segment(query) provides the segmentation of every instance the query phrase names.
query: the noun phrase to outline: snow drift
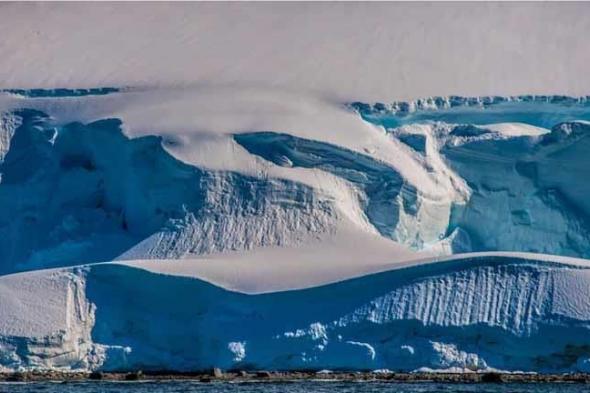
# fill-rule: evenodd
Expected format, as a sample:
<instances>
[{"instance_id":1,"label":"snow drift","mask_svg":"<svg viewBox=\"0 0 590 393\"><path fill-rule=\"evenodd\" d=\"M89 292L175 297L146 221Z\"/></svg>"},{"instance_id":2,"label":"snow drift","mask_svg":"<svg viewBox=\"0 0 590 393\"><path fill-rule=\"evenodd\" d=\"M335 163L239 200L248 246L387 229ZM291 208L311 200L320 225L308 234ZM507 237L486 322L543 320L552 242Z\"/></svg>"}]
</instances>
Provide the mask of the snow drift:
<instances>
[{"instance_id":1,"label":"snow drift","mask_svg":"<svg viewBox=\"0 0 590 393\"><path fill-rule=\"evenodd\" d=\"M0 365L3 369L40 368L120 370L137 369L197 370L213 367L262 369L421 369L565 371L590 371L588 258L590 254L590 188L583 182L588 168L590 109L587 98L543 97L432 98L411 103L341 105L321 99L255 90L160 89L150 90L99 88L95 89L7 90L0 94Z\"/></svg>"}]
</instances>

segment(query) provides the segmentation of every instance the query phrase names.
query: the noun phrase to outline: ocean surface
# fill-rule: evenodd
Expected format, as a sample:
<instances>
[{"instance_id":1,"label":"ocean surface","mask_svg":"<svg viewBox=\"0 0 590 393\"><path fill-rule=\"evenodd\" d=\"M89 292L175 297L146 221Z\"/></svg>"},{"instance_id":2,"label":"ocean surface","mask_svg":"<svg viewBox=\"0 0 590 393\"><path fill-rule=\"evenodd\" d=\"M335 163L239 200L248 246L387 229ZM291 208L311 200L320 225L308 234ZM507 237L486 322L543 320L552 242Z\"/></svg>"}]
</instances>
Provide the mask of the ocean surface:
<instances>
[{"instance_id":1,"label":"ocean surface","mask_svg":"<svg viewBox=\"0 0 590 393\"><path fill-rule=\"evenodd\" d=\"M111 382L57 383L53 382L31 383L0 383L0 393L30 393L35 392L58 393L117 393L121 392L130 393L182 393L187 392L210 393L232 392L241 393L329 393L333 392L352 393L379 393L384 392L407 393L429 393L433 392L468 393L472 392L483 393L528 393L557 392L561 393L580 392L590 392L590 385L561 383L557 384L454 384L432 383L394 383L372 382L329 382L307 381L272 383L249 382L245 383L202 383L186 381L162 382L149 382Z\"/></svg>"}]
</instances>

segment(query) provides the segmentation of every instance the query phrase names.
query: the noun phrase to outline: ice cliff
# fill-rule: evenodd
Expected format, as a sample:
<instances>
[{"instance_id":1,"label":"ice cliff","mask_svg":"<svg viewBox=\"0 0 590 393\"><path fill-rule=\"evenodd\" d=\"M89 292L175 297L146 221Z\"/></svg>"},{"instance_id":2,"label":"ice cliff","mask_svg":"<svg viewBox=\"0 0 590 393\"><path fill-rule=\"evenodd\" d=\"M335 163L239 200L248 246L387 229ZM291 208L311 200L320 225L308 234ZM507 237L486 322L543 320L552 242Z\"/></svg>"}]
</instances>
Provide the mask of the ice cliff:
<instances>
[{"instance_id":1,"label":"ice cliff","mask_svg":"<svg viewBox=\"0 0 590 393\"><path fill-rule=\"evenodd\" d=\"M211 96L200 92L99 89L7 90L0 94L0 369L43 368L120 370L137 369L197 370L213 367L252 369L448 369L467 370L590 371L590 286L587 260L590 256L590 190L587 184L590 124L588 97L541 96L460 98L432 98L409 103L336 105L322 101L267 101L263 94L249 107L249 95ZM313 285L287 283L304 263ZM326 270L344 272L322 280ZM352 248L356 260L345 266Z\"/></svg>"},{"instance_id":2,"label":"ice cliff","mask_svg":"<svg viewBox=\"0 0 590 393\"><path fill-rule=\"evenodd\" d=\"M188 253L200 254L231 249L246 249L256 246L288 244L309 233L328 231L336 212L329 198L298 182L249 176L235 171L212 171L184 164L166 152L159 137L128 138L123 133L118 119L105 119L86 124L74 122L58 128L50 126L46 114L30 110L21 110L4 115L0 174L0 272L109 260L126 255L141 257L175 258Z\"/></svg>"},{"instance_id":3,"label":"ice cliff","mask_svg":"<svg viewBox=\"0 0 590 393\"><path fill-rule=\"evenodd\" d=\"M197 279L157 274L118 264L102 264L89 267L18 274L0 277L0 308L4 317L0 326L3 367L10 369L27 368L84 368L110 370L144 369L161 370L203 370L215 366L230 369L387 369L398 370L433 369L482 370L486 369L551 371L588 370L590 351L587 339L590 327L590 276L587 262L579 260L541 259L529 254L495 256L482 254L424 264L310 289L252 295L229 291ZM45 316L42 322L37 319L35 308L41 308ZM27 301L18 301L12 290L26 296Z\"/></svg>"}]
</instances>

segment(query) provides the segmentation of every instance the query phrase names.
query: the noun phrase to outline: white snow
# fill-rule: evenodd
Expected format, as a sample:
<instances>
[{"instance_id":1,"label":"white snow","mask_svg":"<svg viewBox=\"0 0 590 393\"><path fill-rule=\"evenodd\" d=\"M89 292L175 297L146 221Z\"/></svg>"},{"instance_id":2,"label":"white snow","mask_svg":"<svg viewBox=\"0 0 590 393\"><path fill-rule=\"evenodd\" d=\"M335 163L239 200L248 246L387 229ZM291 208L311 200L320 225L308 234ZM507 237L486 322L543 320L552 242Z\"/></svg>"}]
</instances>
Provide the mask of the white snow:
<instances>
[{"instance_id":1,"label":"white snow","mask_svg":"<svg viewBox=\"0 0 590 393\"><path fill-rule=\"evenodd\" d=\"M423 3L299 3L251 4L232 3L178 4L3 4L0 13L0 80L8 88L191 85L201 88L208 85L260 86L299 91L313 91L345 101L409 99L439 95L587 94L590 89L590 77L586 71L590 58L589 42L584 39L589 28L590 5L583 3L475 3L471 4Z\"/></svg>"},{"instance_id":2,"label":"white snow","mask_svg":"<svg viewBox=\"0 0 590 393\"><path fill-rule=\"evenodd\" d=\"M480 125L481 128L485 129L499 133L503 135L513 136L539 136L550 132L550 130L543 128L521 123L495 123L497 124L492 124Z\"/></svg>"},{"instance_id":3,"label":"white snow","mask_svg":"<svg viewBox=\"0 0 590 393\"><path fill-rule=\"evenodd\" d=\"M187 277L200 277L225 288L247 293L263 293L291 289L311 287L348 278L387 270L409 261L427 259L434 254L427 251L413 252L405 247L377 236L356 231L343 230L333 236L325 237L289 247L270 247L258 249L245 253L239 252L211 254L197 259L161 260L136 260L124 261L127 265L144 269L157 273Z\"/></svg>"}]
</instances>

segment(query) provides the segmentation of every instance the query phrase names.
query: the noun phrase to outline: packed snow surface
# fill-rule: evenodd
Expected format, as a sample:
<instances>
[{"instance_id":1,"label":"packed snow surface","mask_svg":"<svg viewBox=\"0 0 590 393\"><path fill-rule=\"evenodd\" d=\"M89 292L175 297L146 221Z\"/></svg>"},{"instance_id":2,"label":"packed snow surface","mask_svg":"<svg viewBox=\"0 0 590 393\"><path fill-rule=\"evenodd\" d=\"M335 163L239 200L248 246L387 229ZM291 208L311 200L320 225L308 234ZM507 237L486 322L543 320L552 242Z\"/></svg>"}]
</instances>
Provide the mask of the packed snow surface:
<instances>
[{"instance_id":1,"label":"packed snow surface","mask_svg":"<svg viewBox=\"0 0 590 393\"><path fill-rule=\"evenodd\" d=\"M590 104L587 97L539 96L493 97L435 97L403 103L339 103L317 96L257 88L107 88L5 89L0 95L0 369L201 370L212 367L251 369L337 369L589 371L590 269L590 209L587 176L590 153Z\"/></svg>"},{"instance_id":2,"label":"packed snow surface","mask_svg":"<svg viewBox=\"0 0 590 393\"><path fill-rule=\"evenodd\" d=\"M234 2L169 4L145 3L126 4L109 2L90 4L60 3L1 4L0 12L0 80L5 88L69 88L105 86L188 86L226 85L233 88L247 86L310 91L345 101L364 100L407 100L434 95L562 94L581 95L590 92L590 41L586 39L590 26L590 4L583 2L476 2L472 3L352 2L262 2L254 4Z\"/></svg>"}]
</instances>

